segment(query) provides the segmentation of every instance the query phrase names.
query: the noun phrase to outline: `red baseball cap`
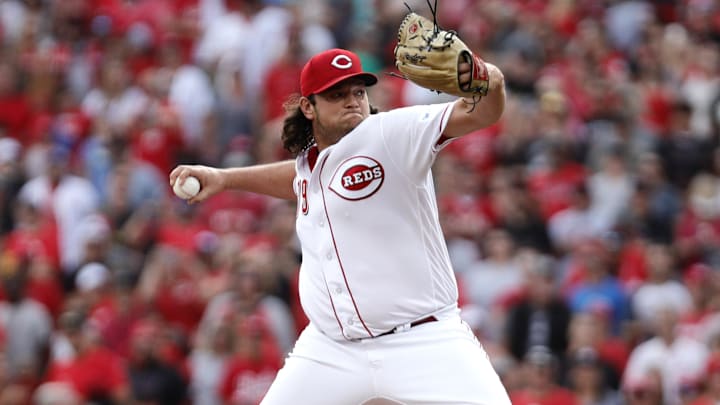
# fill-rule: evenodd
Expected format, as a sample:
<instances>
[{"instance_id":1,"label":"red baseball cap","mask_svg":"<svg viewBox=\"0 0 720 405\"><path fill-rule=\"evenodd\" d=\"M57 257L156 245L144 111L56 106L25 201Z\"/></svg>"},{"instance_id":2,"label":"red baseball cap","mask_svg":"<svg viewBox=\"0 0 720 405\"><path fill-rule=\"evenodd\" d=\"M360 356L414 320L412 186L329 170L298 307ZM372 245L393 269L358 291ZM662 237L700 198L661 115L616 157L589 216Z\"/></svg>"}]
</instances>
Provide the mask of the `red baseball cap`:
<instances>
[{"instance_id":1,"label":"red baseball cap","mask_svg":"<svg viewBox=\"0 0 720 405\"><path fill-rule=\"evenodd\" d=\"M360 59L356 54L347 50L339 49L335 48L324 51L313 56L305 65L301 73L300 84L302 96L307 97L321 92L344 80L355 77L363 80L367 86L375 85L378 80L374 74L363 71Z\"/></svg>"}]
</instances>

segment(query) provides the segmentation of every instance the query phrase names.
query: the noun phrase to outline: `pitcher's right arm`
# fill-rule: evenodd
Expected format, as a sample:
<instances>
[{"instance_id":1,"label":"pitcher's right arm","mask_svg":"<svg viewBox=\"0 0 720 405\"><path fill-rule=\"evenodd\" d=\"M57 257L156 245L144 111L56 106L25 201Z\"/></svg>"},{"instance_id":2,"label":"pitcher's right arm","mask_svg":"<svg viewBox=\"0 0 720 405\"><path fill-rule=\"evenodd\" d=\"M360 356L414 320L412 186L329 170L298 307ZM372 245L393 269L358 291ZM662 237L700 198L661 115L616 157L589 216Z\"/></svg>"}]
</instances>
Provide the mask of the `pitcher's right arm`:
<instances>
[{"instance_id":1,"label":"pitcher's right arm","mask_svg":"<svg viewBox=\"0 0 720 405\"><path fill-rule=\"evenodd\" d=\"M200 165L180 165L171 171L169 178L171 187L176 181L182 181L189 176L194 176L199 180L201 185L200 192L194 197L188 200L189 203L196 203L204 200L213 195L225 190L236 189L257 193L288 200L294 200L295 196L293 188L293 181L295 177L295 160L287 160L281 162L234 168L218 168Z\"/></svg>"}]
</instances>

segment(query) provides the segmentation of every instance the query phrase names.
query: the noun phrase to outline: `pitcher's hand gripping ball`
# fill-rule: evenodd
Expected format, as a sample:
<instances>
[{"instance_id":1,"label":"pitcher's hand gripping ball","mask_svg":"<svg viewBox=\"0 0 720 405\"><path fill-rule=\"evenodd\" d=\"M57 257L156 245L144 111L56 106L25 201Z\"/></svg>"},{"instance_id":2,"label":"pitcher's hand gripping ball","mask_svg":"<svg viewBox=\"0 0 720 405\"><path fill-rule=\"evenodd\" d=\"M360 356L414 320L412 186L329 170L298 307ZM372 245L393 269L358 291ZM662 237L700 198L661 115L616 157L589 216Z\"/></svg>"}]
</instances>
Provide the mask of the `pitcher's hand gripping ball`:
<instances>
[{"instance_id":1,"label":"pitcher's hand gripping ball","mask_svg":"<svg viewBox=\"0 0 720 405\"><path fill-rule=\"evenodd\" d=\"M198 194L200 190L200 183L198 179L193 176L189 176L182 182L178 178L173 185L173 191L178 197L186 200L191 198Z\"/></svg>"},{"instance_id":2,"label":"pitcher's hand gripping ball","mask_svg":"<svg viewBox=\"0 0 720 405\"><path fill-rule=\"evenodd\" d=\"M450 94L461 97L467 97L477 101L488 93L489 81L489 75L484 62L477 56L473 54L465 43L461 41L456 32L441 29L435 22L415 13L411 12L405 17L400 25L398 35L398 43L394 50L396 68L402 73L403 77L427 89ZM470 64L471 68L471 80L463 86L460 82L459 64L463 62Z\"/></svg>"}]
</instances>

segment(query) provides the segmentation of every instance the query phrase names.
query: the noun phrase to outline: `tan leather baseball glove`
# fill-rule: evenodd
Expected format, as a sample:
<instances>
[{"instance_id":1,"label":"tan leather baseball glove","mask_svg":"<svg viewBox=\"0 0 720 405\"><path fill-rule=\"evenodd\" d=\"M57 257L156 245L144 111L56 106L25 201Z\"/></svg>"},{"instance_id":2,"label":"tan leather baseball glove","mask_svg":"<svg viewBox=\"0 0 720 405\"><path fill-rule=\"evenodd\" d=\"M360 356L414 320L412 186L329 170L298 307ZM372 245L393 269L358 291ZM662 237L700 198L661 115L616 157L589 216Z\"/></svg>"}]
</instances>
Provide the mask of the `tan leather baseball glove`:
<instances>
[{"instance_id":1,"label":"tan leather baseball glove","mask_svg":"<svg viewBox=\"0 0 720 405\"><path fill-rule=\"evenodd\" d=\"M489 76L485 64L480 58L473 54L465 43L461 41L455 32L441 29L436 23L411 11L400 24L398 35L398 42L394 51L396 68L402 73L403 77L425 88L462 97L479 97L487 95L489 83ZM460 75L458 68L463 61L471 65L471 81L464 86L460 85Z\"/></svg>"}]
</instances>

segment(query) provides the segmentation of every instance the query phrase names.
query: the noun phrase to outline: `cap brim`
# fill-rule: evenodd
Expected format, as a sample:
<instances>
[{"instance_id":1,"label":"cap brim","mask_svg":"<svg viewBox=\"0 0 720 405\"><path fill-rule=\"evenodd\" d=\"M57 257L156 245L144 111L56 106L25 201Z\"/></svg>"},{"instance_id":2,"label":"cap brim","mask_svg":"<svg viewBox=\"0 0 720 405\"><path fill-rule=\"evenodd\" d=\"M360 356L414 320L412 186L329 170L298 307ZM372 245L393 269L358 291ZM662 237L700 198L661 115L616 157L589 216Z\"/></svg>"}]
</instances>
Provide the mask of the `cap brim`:
<instances>
[{"instance_id":1,"label":"cap brim","mask_svg":"<svg viewBox=\"0 0 720 405\"><path fill-rule=\"evenodd\" d=\"M370 86L374 85L378 82L378 78L374 74L365 72L355 73L339 77L329 82L322 87L314 91L312 94L315 94L323 92L345 80L356 78L363 80L366 86Z\"/></svg>"}]
</instances>

